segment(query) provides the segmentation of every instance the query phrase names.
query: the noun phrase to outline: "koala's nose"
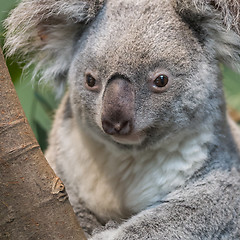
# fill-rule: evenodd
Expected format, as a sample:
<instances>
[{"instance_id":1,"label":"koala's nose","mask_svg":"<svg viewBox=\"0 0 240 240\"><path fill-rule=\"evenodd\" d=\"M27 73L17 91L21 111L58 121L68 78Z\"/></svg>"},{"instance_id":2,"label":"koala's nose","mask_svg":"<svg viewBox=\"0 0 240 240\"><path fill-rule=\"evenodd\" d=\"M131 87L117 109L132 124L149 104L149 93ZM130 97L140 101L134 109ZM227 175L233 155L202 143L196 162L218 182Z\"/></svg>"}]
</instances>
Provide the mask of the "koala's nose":
<instances>
[{"instance_id":1,"label":"koala's nose","mask_svg":"<svg viewBox=\"0 0 240 240\"><path fill-rule=\"evenodd\" d=\"M134 93L132 85L129 81L121 78L117 78L110 81L107 86L103 98L102 119L102 125L103 129L107 134L112 135L127 135L131 133L133 128L134 110Z\"/></svg>"}]
</instances>

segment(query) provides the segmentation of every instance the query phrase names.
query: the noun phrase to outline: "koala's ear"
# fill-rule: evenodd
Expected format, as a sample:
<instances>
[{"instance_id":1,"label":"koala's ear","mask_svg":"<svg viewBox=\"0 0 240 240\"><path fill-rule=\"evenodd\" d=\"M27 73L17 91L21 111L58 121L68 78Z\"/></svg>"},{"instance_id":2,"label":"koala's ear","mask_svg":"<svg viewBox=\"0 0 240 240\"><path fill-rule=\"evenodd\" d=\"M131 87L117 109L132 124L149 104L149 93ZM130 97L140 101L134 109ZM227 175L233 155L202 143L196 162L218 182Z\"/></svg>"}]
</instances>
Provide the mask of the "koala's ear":
<instances>
[{"instance_id":1,"label":"koala's ear","mask_svg":"<svg viewBox=\"0 0 240 240\"><path fill-rule=\"evenodd\" d=\"M184 18L186 22L194 28L199 35L201 39L209 48L213 50L215 55L222 63L226 64L236 70L240 71L240 0L174 0L176 9L180 16ZM210 55L213 52L209 52Z\"/></svg>"},{"instance_id":2,"label":"koala's ear","mask_svg":"<svg viewBox=\"0 0 240 240\"><path fill-rule=\"evenodd\" d=\"M43 80L46 81L53 79L60 82L67 74L72 57L74 43L89 22L93 20L103 5L104 0L48 0L23 0L11 13L5 22L6 34L5 48L8 56L15 54L26 57L27 54L30 64L35 64L35 74L40 72Z\"/></svg>"}]
</instances>

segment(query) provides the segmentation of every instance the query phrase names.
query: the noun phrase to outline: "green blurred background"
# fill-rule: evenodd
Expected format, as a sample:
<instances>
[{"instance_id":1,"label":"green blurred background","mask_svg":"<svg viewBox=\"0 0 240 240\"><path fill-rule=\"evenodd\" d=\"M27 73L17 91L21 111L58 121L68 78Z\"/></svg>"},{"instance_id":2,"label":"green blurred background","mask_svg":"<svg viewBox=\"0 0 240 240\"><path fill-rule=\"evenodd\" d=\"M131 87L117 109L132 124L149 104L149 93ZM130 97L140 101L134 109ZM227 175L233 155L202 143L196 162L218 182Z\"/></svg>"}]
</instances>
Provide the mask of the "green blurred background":
<instances>
[{"instance_id":1,"label":"green blurred background","mask_svg":"<svg viewBox=\"0 0 240 240\"><path fill-rule=\"evenodd\" d=\"M14 58L12 58L7 60L7 64L18 95L27 117L34 132L36 137L39 142L42 149L45 150L47 146L47 136L49 131L51 127L51 123L53 118L54 112L60 100L56 100L53 90L49 87L45 85L45 86L34 84L30 82L31 76L31 70L27 73L23 74L21 69ZM227 99L228 106L234 119L240 124L240 75L230 70L225 67L222 67L223 71L224 79L225 94ZM2 22L7 16L9 12L20 1L12 0L0 0L0 45L3 46L4 38L4 32Z\"/></svg>"},{"instance_id":2,"label":"green blurred background","mask_svg":"<svg viewBox=\"0 0 240 240\"><path fill-rule=\"evenodd\" d=\"M44 86L32 83L31 81L31 68L27 73L26 71L22 72L21 65L17 64L15 58L7 59L7 65L21 103L31 126L38 141L42 149L45 150L47 146L47 135L50 129L55 110L58 104L59 100L56 100L54 92L51 88L45 85ZM0 43L2 48L4 41L4 30L2 25L3 21L7 16L10 10L16 6L19 1L13 0L0 0Z\"/></svg>"}]
</instances>

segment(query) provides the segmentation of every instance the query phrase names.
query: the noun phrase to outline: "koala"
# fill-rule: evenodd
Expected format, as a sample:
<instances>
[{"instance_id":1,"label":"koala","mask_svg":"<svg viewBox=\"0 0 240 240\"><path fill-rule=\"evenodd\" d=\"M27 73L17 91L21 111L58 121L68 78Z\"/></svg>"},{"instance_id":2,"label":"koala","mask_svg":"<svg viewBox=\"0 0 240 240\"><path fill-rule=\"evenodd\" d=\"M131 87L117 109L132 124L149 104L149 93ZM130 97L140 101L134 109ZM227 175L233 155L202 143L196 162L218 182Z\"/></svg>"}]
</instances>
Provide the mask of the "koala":
<instances>
[{"instance_id":1,"label":"koala","mask_svg":"<svg viewBox=\"0 0 240 240\"><path fill-rule=\"evenodd\" d=\"M5 23L7 30L5 47L10 55L17 54L28 60L27 66L35 64L34 77L39 74L41 82L50 82L61 92L66 84L67 90L57 111L49 139L49 146L45 157L64 183L72 205L81 225L90 239L95 240L180 239L189 240L216 239L220 240L240 239L240 131L227 114L222 84L222 79L219 63L226 64L236 70L240 70L240 4L238 0L86 0L23 0L7 19Z\"/></svg>"}]
</instances>

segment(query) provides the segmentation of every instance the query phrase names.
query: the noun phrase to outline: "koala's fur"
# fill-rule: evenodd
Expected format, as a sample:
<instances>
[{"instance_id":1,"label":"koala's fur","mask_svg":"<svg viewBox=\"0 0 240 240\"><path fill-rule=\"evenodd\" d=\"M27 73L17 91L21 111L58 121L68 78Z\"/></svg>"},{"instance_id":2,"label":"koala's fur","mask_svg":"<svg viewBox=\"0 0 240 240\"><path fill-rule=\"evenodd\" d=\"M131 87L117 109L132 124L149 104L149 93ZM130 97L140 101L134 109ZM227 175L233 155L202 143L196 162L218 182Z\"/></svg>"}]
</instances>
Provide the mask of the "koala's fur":
<instances>
[{"instance_id":1,"label":"koala's fur","mask_svg":"<svg viewBox=\"0 0 240 240\"><path fill-rule=\"evenodd\" d=\"M39 73L44 81L52 79L60 87L67 82L68 90L56 114L55 121L50 136L46 157L53 168L65 183L71 202L82 226L89 235L97 228L111 220L118 222L94 234L91 239L240 239L240 182L239 163L240 133L237 127L227 116L219 66L220 61L236 69L240 70L240 4L238 0L105 0L23 0L6 21L7 32L6 45L9 55L16 54L29 55L30 64L36 64L35 74ZM160 74L168 75L169 81L167 87L162 90L152 86L154 79ZM121 122L126 118L130 119L118 134L114 133L104 119ZM96 89L90 89L86 85L86 77L90 73L96 80Z\"/></svg>"}]
</instances>

